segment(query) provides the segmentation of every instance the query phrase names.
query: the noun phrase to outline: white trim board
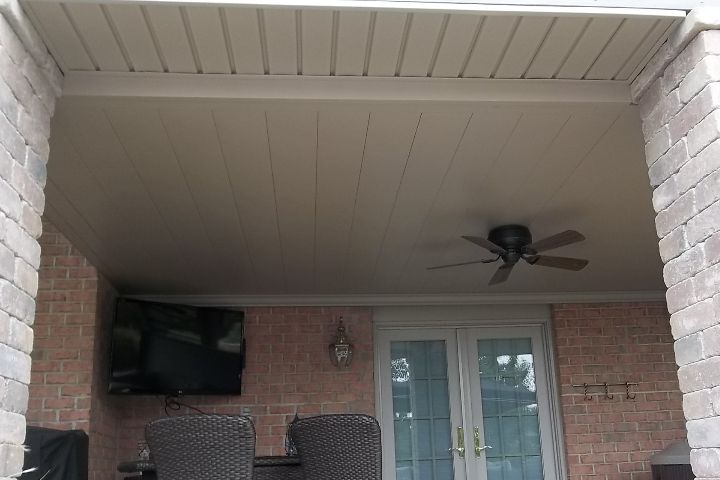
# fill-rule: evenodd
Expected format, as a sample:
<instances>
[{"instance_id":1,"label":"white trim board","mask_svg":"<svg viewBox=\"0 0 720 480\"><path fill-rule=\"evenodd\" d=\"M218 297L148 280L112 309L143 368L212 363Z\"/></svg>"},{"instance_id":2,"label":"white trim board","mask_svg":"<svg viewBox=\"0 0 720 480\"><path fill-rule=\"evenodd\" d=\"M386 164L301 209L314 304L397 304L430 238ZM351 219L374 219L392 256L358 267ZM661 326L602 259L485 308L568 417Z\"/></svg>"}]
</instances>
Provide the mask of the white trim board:
<instances>
[{"instance_id":1,"label":"white trim board","mask_svg":"<svg viewBox=\"0 0 720 480\"><path fill-rule=\"evenodd\" d=\"M77 72L76 72L69 72L64 80L63 97L182 98L238 100L370 101L383 102L463 102L501 103L508 102L539 103L630 103L629 85L622 81L497 79L404 77L363 77L264 75L223 75L201 74Z\"/></svg>"},{"instance_id":2,"label":"white trim board","mask_svg":"<svg viewBox=\"0 0 720 480\"><path fill-rule=\"evenodd\" d=\"M665 291L638 291L634 292L593 292L583 293L577 292L557 293L457 294L397 295L159 295L145 294L127 295L130 297L143 300L173 303L182 303L200 306L371 306L434 306L483 305L543 304L574 303L605 303L624 302L665 301Z\"/></svg>"},{"instance_id":3,"label":"white trim board","mask_svg":"<svg viewBox=\"0 0 720 480\"><path fill-rule=\"evenodd\" d=\"M702 5L709 0L635 0L631 5L628 1L614 0L562 0L555 2L530 2L519 0L511 0L500 3L490 1L414 0L181 0L32 0L39 3L75 3L133 5L168 5L188 7L194 6L299 9L365 10L410 12L469 13L488 15L574 16L642 16L683 18L687 11Z\"/></svg>"},{"instance_id":4,"label":"white trim board","mask_svg":"<svg viewBox=\"0 0 720 480\"><path fill-rule=\"evenodd\" d=\"M414 327L457 328L486 325L490 323L499 325L510 324L535 325L547 323L551 318L550 306L546 304L500 304L496 305L437 305L423 306L419 305L393 306L380 306L373 309L373 320L376 330Z\"/></svg>"}]
</instances>

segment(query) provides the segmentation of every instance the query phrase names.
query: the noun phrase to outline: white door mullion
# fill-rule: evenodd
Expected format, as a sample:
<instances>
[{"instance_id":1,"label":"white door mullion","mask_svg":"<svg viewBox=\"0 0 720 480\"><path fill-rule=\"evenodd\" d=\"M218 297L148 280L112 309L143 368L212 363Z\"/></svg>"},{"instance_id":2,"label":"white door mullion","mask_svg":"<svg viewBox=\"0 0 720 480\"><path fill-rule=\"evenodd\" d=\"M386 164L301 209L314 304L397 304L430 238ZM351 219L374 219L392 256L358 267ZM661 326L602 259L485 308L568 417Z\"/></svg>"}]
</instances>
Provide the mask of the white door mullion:
<instances>
[{"instance_id":1,"label":"white door mullion","mask_svg":"<svg viewBox=\"0 0 720 480\"><path fill-rule=\"evenodd\" d=\"M467 405L468 417L468 422L473 432L473 443L474 441L474 429L478 427L481 444L486 446L484 429L482 405L482 393L478 379L479 378L478 357L476 336L472 334L468 334L468 329L463 329L462 334L464 338L462 344L464 352L465 362L465 374L464 381L466 382L468 395L465 401ZM487 473L485 457L485 451L476 457L473 444L473 451L468 463L469 468L473 473L472 478L479 480L487 480Z\"/></svg>"},{"instance_id":2,"label":"white door mullion","mask_svg":"<svg viewBox=\"0 0 720 480\"><path fill-rule=\"evenodd\" d=\"M463 421L465 433L466 451L464 466L466 473L467 479L486 480L486 473L484 468L479 468L474 449L474 427L476 424L473 418L475 407L473 400L475 396L480 394L479 389L475 390L471 377L472 368L469 366L473 355L470 355L467 347L468 343L466 336L466 329L457 329L456 332L458 349L460 388L461 392Z\"/></svg>"}]
</instances>

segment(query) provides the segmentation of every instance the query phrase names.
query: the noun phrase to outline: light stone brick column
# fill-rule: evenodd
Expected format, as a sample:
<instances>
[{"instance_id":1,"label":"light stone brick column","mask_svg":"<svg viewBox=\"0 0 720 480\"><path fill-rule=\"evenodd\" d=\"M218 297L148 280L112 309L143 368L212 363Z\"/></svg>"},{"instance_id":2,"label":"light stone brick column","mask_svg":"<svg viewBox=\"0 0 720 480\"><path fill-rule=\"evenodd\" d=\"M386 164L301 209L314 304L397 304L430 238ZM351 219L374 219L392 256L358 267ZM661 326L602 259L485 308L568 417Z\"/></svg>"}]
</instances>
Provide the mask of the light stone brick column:
<instances>
[{"instance_id":1,"label":"light stone brick column","mask_svg":"<svg viewBox=\"0 0 720 480\"><path fill-rule=\"evenodd\" d=\"M684 394L683 403L690 445L692 467L698 479L720 479L720 9L699 9L692 12L632 85L633 96L640 106L649 176L652 187L660 254L664 263L664 279L667 286L667 304L670 312L680 387Z\"/></svg>"},{"instance_id":2,"label":"light stone brick column","mask_svg":"<svg viewBox=\"0 0 720 480\"><path fill-rule=\"evenodd\" d=\"M38 284L37 270L40 262L40 250L37 240L42 228L40 217L44 208L44 188L49 147L50 121L60 89L62 78L57 67L15 0L0 0L0 480L21 472L24 458L23 444L25 437L25 413L27 406L33 333L32 328Z\"/></svg>"}]
</instances>

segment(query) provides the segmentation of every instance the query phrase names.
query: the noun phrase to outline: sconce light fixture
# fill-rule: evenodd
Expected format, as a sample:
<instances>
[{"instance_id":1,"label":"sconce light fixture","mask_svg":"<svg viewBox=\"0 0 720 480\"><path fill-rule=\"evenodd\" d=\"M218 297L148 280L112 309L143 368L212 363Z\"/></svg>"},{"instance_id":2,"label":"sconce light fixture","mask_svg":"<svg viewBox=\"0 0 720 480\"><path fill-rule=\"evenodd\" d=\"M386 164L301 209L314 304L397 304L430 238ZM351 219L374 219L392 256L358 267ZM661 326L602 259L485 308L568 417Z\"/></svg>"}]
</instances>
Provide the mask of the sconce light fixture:
<instances>
[{"instance_id":1,"label":"sconce light fixture","mask_svg":"<svg viewBox=\"0 0 720 480\"><path fill-rule=\"evenodd\" d=\"M347 339L345 335L346 330L341 317L340 317L335 340L329 345L329 353L332 364L337 367L342 368L348 367L351 363L353 352L353 346Z\"/></svg>"}]
</instances>

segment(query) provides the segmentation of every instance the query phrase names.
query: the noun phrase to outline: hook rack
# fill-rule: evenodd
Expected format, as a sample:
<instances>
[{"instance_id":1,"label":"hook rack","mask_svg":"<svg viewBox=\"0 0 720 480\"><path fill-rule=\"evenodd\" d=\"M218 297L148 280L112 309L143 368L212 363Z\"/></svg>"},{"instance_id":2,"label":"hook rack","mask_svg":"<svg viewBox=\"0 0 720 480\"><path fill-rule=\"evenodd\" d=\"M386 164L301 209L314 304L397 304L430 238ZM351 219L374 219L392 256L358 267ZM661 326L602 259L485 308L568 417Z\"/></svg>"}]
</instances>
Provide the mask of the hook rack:
<instances>
[{"instance_id":1,"label":"hook rack","mask_svg":"<svg viewBox=\"0 0 720 480\"><path fill-rule=\"evenodd\" d=\"M595 383L591 384L587 383L579 384L573 384L572 387L577 388L583 388L585 400L590 401L593 395L589 390L592 388L602 387L604 391L604 397L607 399L613 399L614 395L609 393L609 387L614 386L625 386L625 398L631 400L636 398L636 393L631 393L631 386L637 386L638 382L633 382L611 383L605 382L603 383Z\"/></svg>"}]
</instances>

